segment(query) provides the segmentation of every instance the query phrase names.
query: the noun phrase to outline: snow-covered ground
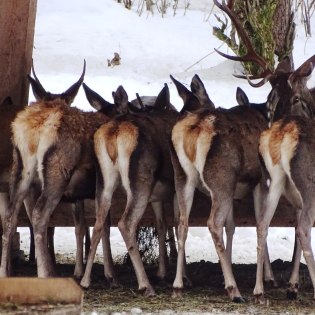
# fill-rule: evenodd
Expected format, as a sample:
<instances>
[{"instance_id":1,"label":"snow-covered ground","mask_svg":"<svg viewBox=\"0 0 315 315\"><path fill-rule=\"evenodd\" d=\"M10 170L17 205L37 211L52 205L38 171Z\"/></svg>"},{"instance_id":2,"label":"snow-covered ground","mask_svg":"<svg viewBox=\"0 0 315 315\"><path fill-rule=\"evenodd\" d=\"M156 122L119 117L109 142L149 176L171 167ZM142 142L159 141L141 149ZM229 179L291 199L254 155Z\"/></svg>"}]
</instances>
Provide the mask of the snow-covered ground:
<instances>
[{"instance_id":1,"label":"snow-covered ground","mask_svg":"<svg viewBox=\"0 0 315 315\"><path fill-rule=\"evenodd\" d=\"M110 102L112 91L122 84L131 98L135 98L135 93L142 95L157 95L165 83L169 84L172 103L181 109L182 103L169 77L170 73L181 81L189 84L193 75L197 73L204 82L210 97L217 106L230 107L236 104L235 97L236 87L240 86L254 102L264 102L270 89L269 84L259 89L254 89L244 80L233 78L232 73L240 70L239 64L224 59L213 51L215 47L226 53L228 49L212 35L212 26L217 24L213 13L220 13L217 8L212 9L212 1L194 0L184 16L184 9L178 8L174 17L171 7L163 19L156 11L153 15L144 11L141 17L136 13L139 1L135 0L132 10L128 10L113 0L49 0L38 0L38 5L33 58L36 71L44 87L53 92L62 92L78 79L81 73L84 59L87 63L85 82ZM188 235L187 248L188 261L210 260L214 262L219 261L207 228L191 228ZM233 263L254 263L256 259L256 232L254 228L236 228L233 246ZM271 259L291 260L294 238L294 228L271 228L268 237ZM297 20L298 25L294 51L294 59L296 67L315 53L315 42L313 38L306 40L302 24ZM55 241L57 252L71 257L75 256L75 240L73 228L56 228ZM111 243L114 256L124 254L126 250L118 229L112 228ZM19 228L21 235L21 248L27 252L29 247L29 229ZM81 88L75 102L76 106L86 110L91 110ZM121 56L121 66L107 67L107 59L112 59L116 51ZM315 85L315 75L310 80L310 87ZM311 32L315 33L315 23L313 18ZM101 256L101 246L97 252ZM180 6L186 1L180 0ZM30 101L35 100L31 94Z\"/></svg>"}]
</instances>

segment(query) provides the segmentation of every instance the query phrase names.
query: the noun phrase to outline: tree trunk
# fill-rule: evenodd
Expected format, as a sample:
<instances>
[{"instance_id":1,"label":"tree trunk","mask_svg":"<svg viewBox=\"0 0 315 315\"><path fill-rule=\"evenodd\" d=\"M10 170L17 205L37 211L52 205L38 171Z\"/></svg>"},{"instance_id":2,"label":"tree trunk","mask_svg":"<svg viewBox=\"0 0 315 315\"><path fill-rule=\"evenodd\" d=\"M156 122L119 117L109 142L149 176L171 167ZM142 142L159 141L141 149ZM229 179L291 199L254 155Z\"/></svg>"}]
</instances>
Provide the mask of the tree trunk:
<instances>
[{"instance_id":1,"label":"tree trunk","mask_svg":"<svg viewBox=\"0 0 315 315\"><path fill-rule=\"evenodd\" d=\"M6 97L10 96L14 103L24 106L28 103L28 96L29 84L27 78L27 74L29 74L31 69L35 22L37 0L0 0L0 71L1 75L0 82L0 104Z\"/></svg>"},{"instance_id":2,"label":"tree trunk","mask_svg":"<svg viewBox=\"0 0 315 315\"><path fill-rule=\"evenodd\" d=\"M277 7L274 14L273 36L275 41L275 53L278 57L280 62L285 56L289 56L293 63L292 53L295 31L295 24L293 21L293 17L294 15L291 9L293 4L292 5L292 0L283 0L278 2Z\"/></svg>"}]
</instances>

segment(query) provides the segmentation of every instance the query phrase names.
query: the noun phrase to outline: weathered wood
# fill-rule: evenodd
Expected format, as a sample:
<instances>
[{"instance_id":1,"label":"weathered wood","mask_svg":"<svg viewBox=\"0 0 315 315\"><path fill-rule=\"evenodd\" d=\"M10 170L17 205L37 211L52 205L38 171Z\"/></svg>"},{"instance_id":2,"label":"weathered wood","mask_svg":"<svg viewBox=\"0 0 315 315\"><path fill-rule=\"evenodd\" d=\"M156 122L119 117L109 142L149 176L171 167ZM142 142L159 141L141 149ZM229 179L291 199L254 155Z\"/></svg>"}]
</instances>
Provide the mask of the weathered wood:
<instances>
[{"instance_id":1,"label":"weathered wood","mask_svg":"<svg viewBox=\"0 0 315 315\"><path fill-rule=\"evenodd\" d=\"M24 304L38 304L46 302L53 303L62 303L77 304L81 305L83 297L83 291L72 278L49 278L45 279L41 278L18 278L6 278L0 279L0 287L5 288L5 290L0 290L0 302L12 302Z\"/></svg>"},{"instance_id":2,"label":"weathered wood","mask_svg":"<svg viewBox=\"0 0 315 315\"><path fill-rule=\"evenodd\" d=\"M0 71L1 75L0 84L0 103L5 97L10 96L15 104L20 104L24 106L27 105L29 85L27 79L27 75L30 71L31 66L35 24L36 8L37 0L0 0Z\"/></svg>"},{"instance_id":3,"label":"weathered wood","mask_svg":"<svg viewBox=\"0 0 315 315\"><path fill-rule=\"evenodd\" d=\"M45 314L81 314L83 299L83 291L72 278L50 278L46 279L40 278L4 278L0 280L0 305L11 303L21 306L26 306L31 305L33 306L29 313L23 310L23 314L37 313L36 309L36 305L45 305L44 310L38 310L38 313Z\"/></svg>"},{"instance_id":4,"label":"weathered wood","mask_svg":"<svg viewBox=\"0 0 315 315\"><path fill-rule=\"evenodd\" d=\"M190 216L190 226L205 226L208 218L211 205L210 199L197 191ZM255 219L253 202L252 198L247 198L242 200L236 200L234 203L236 226L251 227L255 226ZM295 226L295 211L285 199L281 199L279 206L271 223L271 226L286 227ZM71 213L73 205L66 203L61 203L53 214L50 222L50 226L74 226L72 215ZM117 226L118 221L122 215L125 203L125 194L119 191L114 195L113 204L110 213L111 221L113 226ZM85 200L85 214L88 226L93 226L95 221L95 215L94 200ZM140 223L143 226L155 226L155 221L153 211L150 206L149 206ZM166 218L169 225L173 225L173 211L172 204L168 204L166 207ZM25 211L21 211L19 219L19 226L28 226L29 224Z\"/></svg>"}]
</instances>

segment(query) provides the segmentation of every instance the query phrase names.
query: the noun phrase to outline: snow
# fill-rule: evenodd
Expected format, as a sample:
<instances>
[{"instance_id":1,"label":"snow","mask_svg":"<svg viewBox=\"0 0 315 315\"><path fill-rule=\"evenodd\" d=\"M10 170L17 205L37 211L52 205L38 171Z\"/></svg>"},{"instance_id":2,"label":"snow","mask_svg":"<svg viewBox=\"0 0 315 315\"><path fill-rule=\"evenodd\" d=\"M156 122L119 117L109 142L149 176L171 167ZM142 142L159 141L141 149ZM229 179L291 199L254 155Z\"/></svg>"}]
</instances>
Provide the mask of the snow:
<instances>
[{"instance_id":1,"label":"snow","mask_svg":"<svg viewBox=\"0 0 315 315\"><path fill-rule=\"evenodd\" d=\"M172 103L180 110L182 103L169 77L170 73L181 81L189 84L193 75L197 73L204 82L210 97L217 106L230 107L236 104L235 95L236 87L240 86L254 102L264 102L270 89L269 85L256 89L249 86L246 80L237 79L231 74L240 71L239 65L231 61L227 61L213 51L215 47L224 52L228 52L227 48L212 35L212 27L217 24L213 13L221 14L217 8L212 8L212 1L200 0L193 0L190 7L185 14L183 9L179 8L174 16L171 7L163 19L156 11L153 15L144 11L140 17L136 11L139 1L135 1L132 10L128 10L113 0L52 0L48 1L38 0L33 57L36 72L45 88L53 92L60 92L66 89L80 77L84 58L87 63L85 82L109 101L113 98L110 93L122 84L131 99L135 98L135 93L142 95L157 95L165 83L169 84ZM198 261L202 259L217 262L218 258L207 228L190 228L186 248L188 261ZM233 246L233 263L256 263L256 228L236 228ZM290 260L293 252L294 236L294 228L270 228L268 238L271 260L279 259ZM294 58L296 68L315 52L315 40L305 38L303 27L297 18L298 27L295 41ZM70 257L75 256L75 237L73 228L57 228L55 235L56 251ZM122 255L127 251L117 228L112 228L111 237L111 244L114 256ZM18 228L21 235L21 249L27 253L29 248L29 233L27 228ZM85 110L91 110L82 88L75 101L76 106ZM121 66L107 67L107 59L112 59L115 51L121 55ZM311 32L315 33L315 23L313 18ZM309 82L311 87L315 85L315 79L311 78ZM102 257L101 246L98 247L98 258ZM30 101L35 100L31 93ZM184 0L179 1L182 8Z\"/></svg>"}]
</instances>

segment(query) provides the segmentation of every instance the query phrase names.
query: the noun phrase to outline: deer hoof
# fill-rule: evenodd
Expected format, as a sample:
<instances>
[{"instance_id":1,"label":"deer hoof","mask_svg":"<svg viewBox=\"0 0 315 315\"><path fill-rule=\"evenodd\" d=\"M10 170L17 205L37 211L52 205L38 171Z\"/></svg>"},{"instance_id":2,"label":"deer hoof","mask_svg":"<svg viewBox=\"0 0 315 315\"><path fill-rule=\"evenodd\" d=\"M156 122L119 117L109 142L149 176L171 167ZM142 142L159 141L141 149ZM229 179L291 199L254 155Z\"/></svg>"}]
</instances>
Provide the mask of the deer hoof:
<instances>
[{"instance_id":1,"label":"deer hoof","mask_svg":"<svg viewBox=\"0 0 315 315\"><path fill-rule=\"evenodd\" d=\"M118 287L120 287L120 283L115 279L117 278L107 278L107 279L109 283L110 289L120 288Z\"/></svg>"},{"instance_id":2,"label":"deer hoof","mask_svg":"<svg viewBox=\"0 0 315 315\"><path fill-rule=\"evenodd\" d=\"M189 277L185 276L183 278L184 282L184 286L188 288L194 287L193 286L192 282Z\"/></svg>"},{"instance_id":3,"label":"deer hoof","mask_svg":"<svg viewBox=\"0 0 315 315\"><path fill-rule=\"evenodd\" d=\"M269 280L265 281L266 286L274 288L278 288L279 285L278 285L277 281L273 279L274 280Z\"/></svg>"},{"instance_id":4,"label":"deer hoof","mask_svg":"<svg viewBox=\"0 0 315 315\"><path fill-rule=\"evenodd\" d=\"M290 289L288 289L287 292L287 299L292 300L296 300L297 298L297 293L298 295L297 291Z\"/></svg>"},{"instance_id":5,"label":"deer hoof","mask_svg":"<svg viewBox=\"0 0 315 315\"><path fill-rule=\"evenodd\" d=\"M257 294L259 295L255 295L255 303L258 304L264 305L265 303L265 299L264 294Z\"/></svg>"},{"instance_id":6,"label":"deer hoof","mask_svg":"<svg viewBox=\"0 0 315 315\"><path fill-rule=\"evenodd\" d=\"M83 278L82 279L80 283L80 286L85 289L88 289L90 285L90 281L87 280Z\"/></svg>"},{"instance_id":7,"label":"deer hoof","mask_svg":"<svg viewBox=\"0 0 315 315\"><path fill-rule=\"evenodd\" d=\"M182 292L183 292L182 288L173 288L172 298L181 298L182 296Z\"/></svg>"},{"instance_id":8,"label":"deer hoof","mask_svg":"<svg viewBox=\"0 0 315 315\"><path fill-rule=\"evenodd\" d=\"M148 297L152 297L156 295L154 289L150 286L146 288L145 288L142 290L139 291L143 291L143 296Z\"/></svg>"},{"instance_id":9,"label":"deer hoof","mask_svg":"<svg viewBox=\"0 0 315 315\"><path fill-rule=\"evenodd\" d=\"M299 286L298 283L290 283L288 284L287 295L287 299L292 300L298 299L297 298Z\"/></svg>"},{"instance_id":10,"label":"deer hoof","mask_svg":"<svg viewBox=\"0 0 315 315\"><path fill-rule=\"evenodd\" d=\"M240 297L234 297L232 301L235 303L246 303L246 301L243 297L239 296Z\"/></svg>"}]
</instances>

